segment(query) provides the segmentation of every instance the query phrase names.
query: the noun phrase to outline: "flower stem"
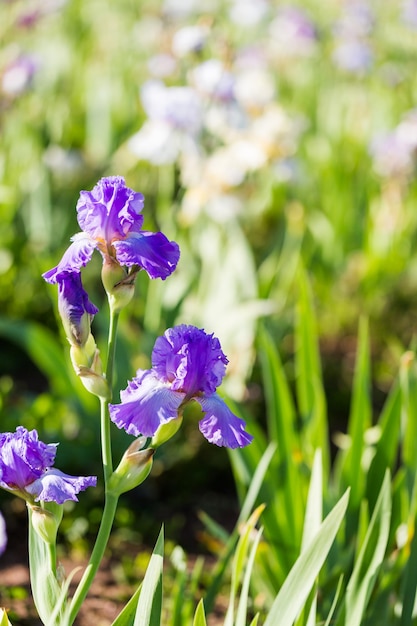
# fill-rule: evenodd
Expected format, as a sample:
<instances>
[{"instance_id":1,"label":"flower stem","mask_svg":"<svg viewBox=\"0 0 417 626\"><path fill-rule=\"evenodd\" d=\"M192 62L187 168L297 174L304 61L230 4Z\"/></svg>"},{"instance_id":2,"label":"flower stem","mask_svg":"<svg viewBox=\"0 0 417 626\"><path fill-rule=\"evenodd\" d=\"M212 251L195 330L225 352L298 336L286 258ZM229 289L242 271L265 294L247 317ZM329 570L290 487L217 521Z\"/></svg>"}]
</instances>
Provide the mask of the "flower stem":
<instances>
[{"instance_id":1,"label":"flower stem","mask_svg":"<svg viewBox=\"0 0 417 626\"><path fill-rule=\"evenodd\" d=\"M104 478L106 486L113 471L111 444L110 423L106 399L100 398L101 410L101 437L102 455ZM110 317L108 341L107 361L105 374L110 393L110 400L112 399L113 391L113 376L115 356L116 337L119 315L119 313L113 311L110 306Z\"/></svg>"},{"instance_id":2,"label":"flower stem","mask_svg":"<svg viewBox=\"0 0 417 626\"><path fill-rule=\"evenodd\" d=\"M100 398L101 418L101 436L102 458L105 485L106 487L113 470L110 428L110 422L108 413L107 402L104 398Z\"/></svg>"},{"instance_id":3,"label":"flower stem","mask_svg":"<svg viewBox=\"0 0 417 626\"><path fill-rule=\"evenodd\" d=\"M107 363L106 370L106 377L110 391L110 401L112 400L113 390L113 377L115 354L117 329L119 317L119 312L114 312L110 306L110 319L108 341Z\"/></svg>"},{"instance_id":4,"label":"flower stem","mask_svg":"<svg viewBox=\"0 0 417 626\"><path fill-rule=\"evenodd\" d=\"M118 499L118 495L109 490L109 480L113 472L110 424L108 409L108 400L100 397L101 441L103 469L105 488L105 501L103 514L93 550L87 567L71 601L70 608L69 625L73 623L87 594L102 560L110 534L116 511ZM110 308L110 316L106 370L105 374L110 392L110 401L112 397L113 375L115 357L116 337L119 314Z\"/></svg>"},{"instance_id":5,"label":"flower stem","mask_svg":"<svg viewBox=\"0 0 417 626\"><path fill-rule=\"evenodd\" d=\"M107 492L102 518L100 526L94 547L89 563L71 601L70 610L69 624L73 624L76 617L87 594L92 582L101 562L110 534L117 506L118 499L118 495L111 492Z\"/></svg>"}]
</instances>

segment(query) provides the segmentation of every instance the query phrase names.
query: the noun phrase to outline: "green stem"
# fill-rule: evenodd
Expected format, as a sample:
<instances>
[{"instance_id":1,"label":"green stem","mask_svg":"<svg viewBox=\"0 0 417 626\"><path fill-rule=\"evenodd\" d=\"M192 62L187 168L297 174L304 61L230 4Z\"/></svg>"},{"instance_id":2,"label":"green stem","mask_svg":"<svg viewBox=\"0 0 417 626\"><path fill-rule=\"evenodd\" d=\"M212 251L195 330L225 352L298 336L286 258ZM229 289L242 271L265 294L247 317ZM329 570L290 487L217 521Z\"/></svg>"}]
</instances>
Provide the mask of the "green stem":
<instances>
[{"instance_id":1,"label":"green stem","mask_svg":"<svg viewBox=\"0 0 417 626\"><path fill-rule=\"evenodd\" d=\"M87 594L96 573L98 569L105 551L110 534L117 506L118 499L118 495L111 492L107 492L103 515L93 551L88 565L71 601L70 610L69 624L73 624L76 617Z\"/></svg>"},{"instance_id":2,"label":"green stem","mask_svg":"<svg viewBox=\"0 0 417 626\"><path fill-rule=\"evenodd\" d=\"M70 610L69 625L73 623L87 594L102 560L110 534L116 511L118 499L118 494L109 491L109 480L113 472L111 441L110 422L108 411L108 400L100 397L101 441L102 457L105 486L105 503L101 522L89 563L71 601ZM106 372L105 373L110 392L110 401L112 397L113 377L115 355L116 337L119 314L110 308L110 316Z\"/></svg>"},{"instance_id":3,"label":"green stem","mask_svg":"<svg viewBox=\"0 0 417 626\"><path fill-rule=\"evenodd\" d=\"M114 312L110 307L110 319L108 341L107 365L106 370L106 377L110 391L110 401L112 400L113 390L113 377L115 354L117 329L119 317L119 312Z\"/></svg>"},{"instance_id":4,"label":"green stem","mask_svg":"<svg viewBox=\"0 0 417 626\"><path fill-rule=\"evenodd\" d=\"M113 472L111 443L110 422L108 412L107 400L100 397L100 408L101 430L101 436L102 458L105 487L107 487L108 481Z\"/></svg>"}]
</instances>

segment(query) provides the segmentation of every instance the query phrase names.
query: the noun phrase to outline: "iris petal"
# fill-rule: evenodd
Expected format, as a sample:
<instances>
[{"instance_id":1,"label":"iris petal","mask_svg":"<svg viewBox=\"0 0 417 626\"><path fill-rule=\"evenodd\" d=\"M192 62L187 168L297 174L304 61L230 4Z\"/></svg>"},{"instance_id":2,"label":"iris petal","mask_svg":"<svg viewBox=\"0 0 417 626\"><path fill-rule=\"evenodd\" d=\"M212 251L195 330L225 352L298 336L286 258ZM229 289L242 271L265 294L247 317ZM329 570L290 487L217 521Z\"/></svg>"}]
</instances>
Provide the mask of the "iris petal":
<instances>
[{"instance_id":1,"label":"iris petal","mask_svg":"<svg viewBox=\"0 0 417 626\"><path fill-rule=\"evenodd\" d=\"M199 423L199 428L201 432L208 441L219 446L224 446L232 449L248 445L254 438L245 431L245 421L233 414L222 398L216 394L203 397L195 397L201 406L205 416Z\"/></svg>"},{"instance_id":2,"label":"iris petal","mask_svg":"<svg viewBox=\"0 0 417 626\"><path fill-rule=\"evenodd\" d=\"M101 239L109 243L114 239L124 238L129 231L139 231L144 220L141 214L144 203L144 196L140 193L134 191L127 187L123 177L117 176L103 177L91 191L81 191L79 200L77 204L78 222L83 231L87 233L94 239Z\"/></svg>"},{"instance_id":3,"label":"iris petal","mask_svg":"<svg viewBox=\"0 0 417 626\"><path fill-rule=\"evenodd\" d=\"M167 385L159 380L151 370L147 370L131 381L127 389L121 392L122 404L109 404L110 419L119 427L123 429L129 434L136 436L142 435L147 436L153 436L160 425L168 422L178 417L178 410L185 396L184 393L171 390Z\"/></svg>"},{"instance_id":4,"label":"iris petal","mask_svg":"<svg viewBox=\"0 0 417 626\"><path fill-rule=\"evenodd\" d=\"M169 241L162 232L154 233L146 231L129 233L124 240L119 240L112 242L116 252L116 257L121 265L129 266L138 265L146 270L151 279L160 278L165 279L174 271L178 262L180 254L178 245L174 242Z\"/></svg>"},{"instance_id":5,"label":"iris petal","mask_svg":"<svg viewBox=\"0 0 417 626\"><path fill-rule=\"evenodd\" d=\"M9 489L19 488L24 489L26 485L36 479L49 467L53 465L55 457L57 444L46 444L38 440L38 435L36 430L28 431L23 427L19 426L14 433L4 433L0 434L0 486Z\"/></svg>"},{"instance_id":6,"label":"iris petal","mask_svg":"<svg viewBox=\"0 0 417 626\"><path fill-rule=\"evenodd\" d=\"M57 469L53 468L46 471L42 476L26 487L26 491L35 497L35 501L54 502L61 504L68 500L78 501L77 494L82 491L91 486L96 486L97 478L93 476L84 477L82 476L71 476L64 473Z\"/></svg>"},{"instance_id":7,"label":"iris petal","mask_svg":"<svg viewBox=\"0 0 417 626\"><path fill-rule=\"evenodd\" d=\"M78 233L71 238L72 243L67 249L58 265L47 272L43 274L43 278L48 282L52 284L57 283L59 275L63 272L77 272L90 261L94 250L97 246L97 243L84 233Z\"/></svg>"}]
</instances>

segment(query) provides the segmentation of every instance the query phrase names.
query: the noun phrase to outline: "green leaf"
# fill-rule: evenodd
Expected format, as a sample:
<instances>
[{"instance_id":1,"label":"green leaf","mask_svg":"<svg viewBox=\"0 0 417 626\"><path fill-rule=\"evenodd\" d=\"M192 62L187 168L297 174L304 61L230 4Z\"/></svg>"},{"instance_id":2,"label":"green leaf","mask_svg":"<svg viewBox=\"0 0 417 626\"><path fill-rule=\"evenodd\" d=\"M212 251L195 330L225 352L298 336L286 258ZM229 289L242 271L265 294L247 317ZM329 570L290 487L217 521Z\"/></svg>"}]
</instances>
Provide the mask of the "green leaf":
<instances>
[{"instance_id":1,"label":"green leaf","mask_svg":"<svg viewBox=\"0 0 417 626\"><path fill-rule=\"evenodd\" d=\"M285 505L285 517L287 521L287 525L295 537L299 537L301 533L304 506L303 497L303 490L301 489L297 464L294 457L300 453L300 444L295 425L296 419L295 410L288 382L277 350L272 337L262 328L260 334L260 356L262 363L263 384L265 391L267 410L267 420L269 439L277 444L276 464L282 476L283 494Z\"/></svg>"},{"instance_id":2,"label":"green leaf","mask_svg":"<svg viewBox=\"0 0 417 626\"><path fill-rule=\"evenodd\" d=\"M256 534L249 556L245 571L242 587L241 589L236 617L235 626L246 626L247 622L247 608L250 584L255 558L260 540L262 536L262 527Z\"/></svg>"},{"instance_id":3,"label":"green leaf","mask_svg":"<svg viewBox=\"0 0 417 626\"><path fill-rule=\"evenodd\" d=\"M162 606L162 585L163 563L164 540L163 527L162 527L144 577L136 611L134 626L160 626Z\"/></svg>"},{"instance_id":4,"label":"green leaf","mask_svg":"<svg viewBox=\"0 0 417 626\"><path fill-rule=\"evenodd\" d=\"M323 457L323 466L327 472L329 465L328 432L326 412L326 404L324 391L315 314L310 286L305 273L301 268L298 278L299 295L298 300L295 333L295 359L297 400L303 423L302 438L305 454L310 457L315 449L321 449Z\"/></svg>"},{"instance_id":5,"label":"green leaf","mask_svg":"<svg viewBox=\"0 0 417 626\"><path fill-rule=\"evenodd\" d=\"M345 623L351 626L361 626L367 604L376 579L377 574L384 557L389 534L391 514L390 474L387 470L373 514L369 524L368 530L347 586L346 593L345 613L346 617Z\"/></svg>"},{"instance_id":6,"label":"green leaf","mask_svg":"<svg viewBox=\"0 0 417 626\"><path fill-rule=\"evenodd\" d=\"M322 486L323 480L321 451L317 449L314 458L305 514L301 552L309 545L320 528L322 520L322 512L323 490ZM304 615L300 615L300 623L312 624L316 624L317 591L313 588L306 606L308 613L307 619Z\"/></svg>"},{"instance_id":7,"label":"green leaf","mask_svg":"<svg viewBox=\"0 0 417 626\"><path fill-rule=\"evenodd\" d=\"M378 427L380 430L380 436L375 448L375 453L370 466L367 476L367 488L366 492L370 507L372 511L381 488L386 469L390 469L393 473L397 460L398 448L400 440L401 418L402 405L401 388L397 380L393 386L383 407L378 423Z\"/></svg>"},{"instance_id":8,"label":"green leaf","mask_svg":"<svg viewBox=\"0 0 417 626\"><path fill-rule=\"evenodd\" d=\"M261 505L253 512L249 519L245 524L243 528L234 554L232 572L231 586L228 610L225 619L224 626L233 626L234 620L234 603L237 596L239 586L250 545L250 540L257 522L265 506Z\"/></svg>"},{"instance_id":9,"label":"green leaf","mask_svg":"<svg viewBox=\"0 0 417 626\"><path fill-rule=\"evenodd\" d=\"M244 502L241 508L240 514L236 525L224 549L224 552L214 568L214 576L205 596L205 604L207 612L211 611L214 601L222 583L226 569L233 555L235 547L239 537L238 530L239 525L248 518L256 500L263 483L264 477L276 449L276 445L272 442L267 448L257 466L251 483ZM234 450L237 454L241 451Z\"/></svg>"},{"instance_id":10,"label":"green leaf","mask_svg":"<svg viewBox=\"0 0 417 626\"><path fill-rule=\"evenodd\" d=\"M370 373L369 338L367 319L361 318L359 328L358 347L354 377L351 407L349 418L348 433L350 440L350 446L346 454L342 455L341 474L344 485L351 487L351 506L358 511L364 491L366 475L363 469L363 454L365 446L365 432L371 425Z\"/></svg>"},{"instance_id":11,"label":"green leaf","mask_svg":"<svg viewBox=\"0 0 417 626\"><path fill-rule=\"evenodd\" d=\"M137 609L138 599L141 591L142 583L138 587L135 592L122 610L114 621L113 620L112 626L134 626L135 615Z\"/></svg>"},{"instance_id":12,"label":"green leaf","mask_svg":"<svg viewBox=\"0 0 417 626\"><path fill-rule=\"evenodd\" d=\"M29 522L29 565L32 594L36 608L41 619L45 624L53 623L57 626L66 626L67 622L68 614L66 587L61 587L57 580L56 573L56 563L55 546L44 541L37 532L32 522L32 509L28 506ZM53 622L50 621L53 615Z\"/></svg>"},{"instance_id":13,"label":"green leaf","mask_svg":"<svg viewBox=\"0 0 417 626\"><path fill-rule=\"evenodd\" d=\"M402 358L400 373L400 378L403 402L404 427L403 438L403 447L402 454L405 465L412 470L410 473L410 493L413 488L413 484L415 479L415 473L417 470L417 425L415 417L417 409L417 367L414 353L408 351Z\"/></svg>"},{"instance_id":14,"label":"green leaf","mask_svg":"<svg viewBox=\"0 0 417 626\"><path fill-rule=\"evenodd\" d=\"M345 515L349 497L348 490L338 502L322 523L320 529L311 542L303 551L292 568L274 601L266 620L264 626L291 626L299 613L303 608L306 600L331 547Z\"/></svg>"},{"instance_id":15,"label":"green leaf","mask_svg":"<svg viewBox=\"0 0 417 626\"><path fill-rule=\"evenodd\" d=\"M198 605L195 613L193 622L193 626L207 626L204 609L203 599L202 598L198 604Z\"/></svg>"},{"instance_id":16,"label":"green leaf","mask_svg":"<svg viewBox=\"0 0 417 626\"><path fill-rule=\"evenodd\" d=\"M0 626L12 626L11 622L9 620L5 609L1 608L0 609Z\"/></svg>"},{"instance_id":17,"label":"green leaf","mask_svg":"<svg viewBox=\"0 0 417 626\"><path fill-rule=\"evenodd\" d=\"M68 395L68 387L73 388L73 380L70 379L68 364L61 344L51 332L45 328L33 322L20 321L16 321L0 318L0 334L17 344L25 351L37 366L46 376L57 393L61 395Z\"/></svg>"},{"instance_id":18,"label":"green leaf","mask_svg":"<svg viewBox=\"0 0 417 626\"><path fill-rule=\"evenodd\" d=\"M417 533L414 532L411 544L410 555L406 565L404 581L404 586L402 594L402 598L403 604L400 623L400 626L411 626L413 622L413 613L416 602L417 578L415 574L417 570Z\"/></svg>"}]
</instances>

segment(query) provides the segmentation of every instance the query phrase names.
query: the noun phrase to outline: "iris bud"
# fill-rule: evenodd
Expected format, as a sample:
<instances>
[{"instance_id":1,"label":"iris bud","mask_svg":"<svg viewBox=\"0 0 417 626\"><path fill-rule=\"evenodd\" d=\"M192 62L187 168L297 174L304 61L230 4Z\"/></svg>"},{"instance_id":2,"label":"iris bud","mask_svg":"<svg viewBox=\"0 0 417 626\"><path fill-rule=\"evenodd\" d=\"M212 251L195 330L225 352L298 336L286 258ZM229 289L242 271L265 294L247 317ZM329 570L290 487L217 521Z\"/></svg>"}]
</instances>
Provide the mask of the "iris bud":
<instances>
[{"instance_id":1,"label":"iris bud","mask_svg":"<svg viewBox=\"0 0 417 626\"><path fill-rule=\"evenodd\" d=\"M85 388L92 394L106 399L110 397L110 394L107 381L103 374L103 370L100 355L93 337L91 333L84 347L71 345L70 354L72 363L75 371L80 378Z\"/></svg>"},{"instance_id":2,"label":"iris bud","mask_svg":"<svg viewBox=\"0 0 417 626\"><path fill-rule=\"evenodd\" d=\"M118 466L110 478L109 485L110 490L113 491L119 495L136 487L142 483L147 477L151 470L153 462L153 457L155 450L152 448L142 449L146 442L146 437L139 437L126 450Z\"/></svg>"},{"instance_id":3,"label":"iris bud","mask_svg":"<svg viewBox=\"0 0 417 626\"><path fill-rule=\"evenodd\" d=\"M54 502L44 502L43 506L29 505L31 512L30 520L33 527L37 533L46 543L55 544L57 532L63 516L63 506Z\"/></svg>"},{"instance_id":4,"label":"iris bud","mask_svg":"<svg viewBox=\"0 0 417 626\"><path fill-rule=\"evenodd\" d=\"M134 294L134 285L137 272L130 270L128 271L123 267L112 257L106 256L103 262L102 271L102 282L107 294L111 310L115 313L120 312L123 308L129 304Z\"/></svg>"}]
</instances>

